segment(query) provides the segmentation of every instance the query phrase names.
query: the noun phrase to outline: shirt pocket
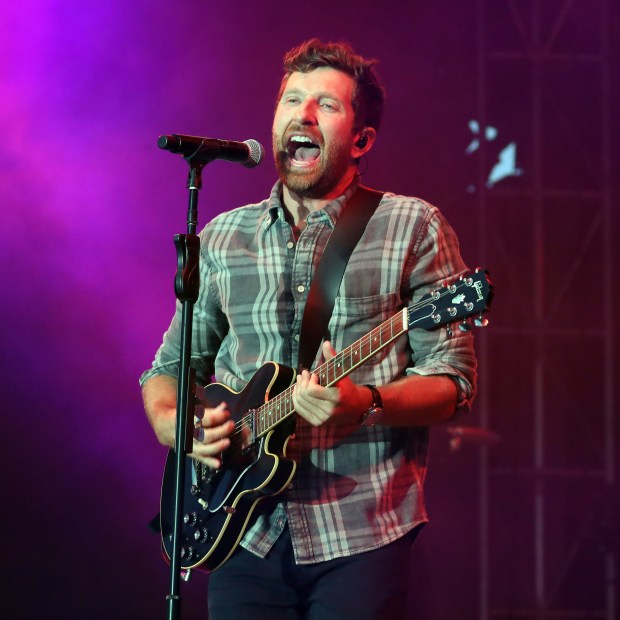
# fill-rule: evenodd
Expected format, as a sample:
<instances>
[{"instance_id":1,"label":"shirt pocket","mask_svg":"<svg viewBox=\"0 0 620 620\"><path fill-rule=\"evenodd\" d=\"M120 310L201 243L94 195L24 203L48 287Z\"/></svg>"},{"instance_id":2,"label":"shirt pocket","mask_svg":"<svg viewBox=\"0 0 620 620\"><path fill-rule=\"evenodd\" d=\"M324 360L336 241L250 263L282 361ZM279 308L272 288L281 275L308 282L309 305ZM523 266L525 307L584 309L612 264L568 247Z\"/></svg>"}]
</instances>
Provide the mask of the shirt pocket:
<instances>
[{"instance_id":1,"label":"shirt pocket","mask_svg":"<svg viewBox=\"0 0 620 620\"><path fill-rule=\"evenodd\" d=\"M350 345L377 327L396 313L400 302L399 296L395 293L391 293L362 297L336 297L331 319L329 323L329 331L332 343L337 350Z\"/></svg>"}]
</instances>

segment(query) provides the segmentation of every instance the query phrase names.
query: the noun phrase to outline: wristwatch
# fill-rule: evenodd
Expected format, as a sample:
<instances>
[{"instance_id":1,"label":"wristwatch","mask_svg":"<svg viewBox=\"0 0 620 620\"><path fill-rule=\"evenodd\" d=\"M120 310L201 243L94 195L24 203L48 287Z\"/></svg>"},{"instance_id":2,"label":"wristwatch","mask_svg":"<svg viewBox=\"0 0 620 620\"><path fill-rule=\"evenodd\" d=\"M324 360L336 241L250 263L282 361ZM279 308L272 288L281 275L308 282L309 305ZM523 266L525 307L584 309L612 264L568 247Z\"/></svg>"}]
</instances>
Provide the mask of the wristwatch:
<instances>
[{"instance_id":1,"label":"wristwatch","mask_svg":"<svg viewBox=\"0 0 620 620\"><path fill-rule=\"evenodd\" d=\"M380 393L374 385L366 384L363 386L369 388L372 394L373 401L370 407L362 416L360 420L360 425L365 426L374 426L379 421L383 414L383 402Z\"/></svg>"}]
</instances>

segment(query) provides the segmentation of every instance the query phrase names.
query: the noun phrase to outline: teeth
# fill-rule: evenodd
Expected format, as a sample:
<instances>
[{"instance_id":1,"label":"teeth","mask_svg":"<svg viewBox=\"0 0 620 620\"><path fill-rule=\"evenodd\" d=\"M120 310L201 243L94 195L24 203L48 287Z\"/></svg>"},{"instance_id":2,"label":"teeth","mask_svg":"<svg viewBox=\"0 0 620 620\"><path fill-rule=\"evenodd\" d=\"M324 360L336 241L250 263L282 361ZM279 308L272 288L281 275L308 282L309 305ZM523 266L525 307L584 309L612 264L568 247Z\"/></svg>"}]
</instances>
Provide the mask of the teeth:
<instances>
[{"instance_id":1,"label":"teeth","mask_svg":"<svg viewBox=\"0 0 620 620\"><path fill-rule=\"evenodd\" d=\"M320 146L316 143L315 143L311 137L304 135L291 135L288 140L286 147L287 154L292 161L297 161L298 149L306 149L315 148L320 151ZM300 155L300 159L304 160L305 155ZM305 161L303 165L307 165Z\"/></svg>"},{"instance_id":2,"label":"teeth","mask_svg":"<svg viewBox=\"0 0 620 620\"><path fill-rule=\"evenodd\" d=\"M306 136L294 136L290 139L291 141L309 143L313 144L312 140Z\"/></svg>"}]
</instances>

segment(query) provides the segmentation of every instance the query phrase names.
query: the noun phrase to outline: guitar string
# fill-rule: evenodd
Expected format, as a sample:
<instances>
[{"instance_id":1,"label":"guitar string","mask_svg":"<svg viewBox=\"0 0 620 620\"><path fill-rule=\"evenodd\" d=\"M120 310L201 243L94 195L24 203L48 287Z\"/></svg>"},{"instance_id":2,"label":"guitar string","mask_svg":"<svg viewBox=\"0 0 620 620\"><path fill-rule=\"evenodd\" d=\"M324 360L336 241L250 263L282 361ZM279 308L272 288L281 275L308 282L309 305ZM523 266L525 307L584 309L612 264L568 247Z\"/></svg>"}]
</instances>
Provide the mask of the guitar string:
<instances>
[{"instance_id":1,"label":"guitar string","mask_svg":"<svg viewBox=\"0 0 620 620\"><path fill-rule=\"evenodd\" d=\"M318 367L314 372L320 376L328 375L334 371L333 365L340 362L340 358L344 358L355 350L362 349L365 344L371 344L373 337L381 336L381 346L385 345L383 338L386 332L393 334L393 323L400 322L401 313L397 313L376 328L342 351L335 357ZM290 391L291 396L294 386L291 386L250 413L243 416L235 425L235 431L230 435L233 437L242 433L245 426L251 427L252 416L258 414L263 410L279 409L284 396ZM407 313L410 318L412 312L433 302L437 302L447 295L453 295L460 287L465 286L472 287L471 279L465 279L454 284L454 291L447 288L440 290L437 297L426 298L407 307ZM362 362L371 357L381 349L377 349L361 360ZM291 409L281 418L277 416L276 423L294 411ZM269 427L258 433L259 435ZM263 423L265 415L263 412ZM325 372L320 372L323 368ZM267 416L272 415L267 412Z\"/></svg>"},{"instance_id":2,"label":"guitar string","mask_svg":"<svg viewBox=\"0 0 620 620\"><path fill-rule=\"evenodd\" d=\"M346 357L358 349L362 350L365 345L371 344L374 336L379 332L381 337L381 344L388 342L382 337L388 334L388 340L393 337L393 323L400 323L400 313L392 317L369 333L364 336L355 343L346 348L335 357L327 361L316 369L313 373L325 377L329 377L335 370L334 366L341 363L340 359ZM292 398L293 385L288 388L271 399L252 412L247 414L236 423L235 430L230 436L234 436L242 433L244 425L251 426L251 420L253 415L260 414L261 410L277 409L281 409L281 401L284 400L288 403ZM288 412L283 416L278 416L277 423L295 410L286 408ZM378 350L373 351L366 358L362 357L362 362L374 355ZM267 412L266 416L271 415ZM263 422L265 415L263 414Z\"/></svg>"},{"instance_id":3,"label":"guitar string","mask_svg":"<svg viewBox=\"0 0 620 620\"><path fill-rule=\"evenodd\" d=\"M381 337L380 344L384 347L383 334L389 330L389 334L393 334L394 323L400 322L401 316L400 312L394 315L358 340L344 349L335 357L325 362L315 370L314 374L323 374L320 370L324 369L324 373L329 378L330 366L333 373L333 366L347 355L358 349L362 350L365 344L371 345L373 338L378 335ZM231 434L231 438L241 434L245 426L252 428L252 416L260 414L261 410L267 410L281 407L283 397L290 392L291 397L286 398L292 400L292 392L295 386L289 386L288 388L254 410L244 415L235 425L235 430ZM408 318L415 311L440 300L447 295L454 295L458 289L464 286L471 288L473 283L472 278L466 278L435 292L440 292L436 297L427 297L407 307ZM362 358L362 363L377 353L380 349L373 351L366 358ZM283 416L275 421L276 423L294 411L290 410ZM454 290L449 289L454 286ZM399 333L404 333L407 329Z\"/></svg>"}]
</instances>

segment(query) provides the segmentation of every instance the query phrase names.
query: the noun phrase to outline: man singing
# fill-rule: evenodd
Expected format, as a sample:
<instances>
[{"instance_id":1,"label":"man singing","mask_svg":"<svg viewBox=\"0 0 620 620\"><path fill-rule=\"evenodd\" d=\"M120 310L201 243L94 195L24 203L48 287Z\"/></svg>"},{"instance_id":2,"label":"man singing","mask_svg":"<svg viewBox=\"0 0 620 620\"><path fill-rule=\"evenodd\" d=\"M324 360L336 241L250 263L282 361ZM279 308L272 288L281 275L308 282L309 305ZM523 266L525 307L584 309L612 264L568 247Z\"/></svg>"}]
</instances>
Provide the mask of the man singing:
<instances>
[{"instance_id":1,"label":"man singing","mask_svg":"<svg viewBox=\"0 0 620 620\"><path fill-rule=\"evenodd\" d=\"M305 370L298 375L293 394L297 426L285 452L298 464L291 485L272 499L258 504L235 554L209 576L209 620L302 618L322 620L404 618L410 581L409 568L412 542L427 519L423 497L429 425L444 422L469 408L475 392L476 362L470 332L411 329L332 387L322 387L316 375ZM263 363L271 361L297 368L302 318L312 279L330 235L360 183L358 161L373 148L381 122L384 96L372 62L356 54L348 45L312 39L287 53L273 123L273 153L279 178L268 199L217 216L201 232L200 296L195 307L192 359L199 383L208 383L212 377L239 392ZM466 271L454 233L438 209L418 199L385 192L350 257L335 302L319 361L327 360L415 300ZM146 413L160 443L174 447L180 316L178 308L152 366L141 378ZM205 410L191 456L216 469L234 428L226 403Z\"/></svg>"}]
</instances>

